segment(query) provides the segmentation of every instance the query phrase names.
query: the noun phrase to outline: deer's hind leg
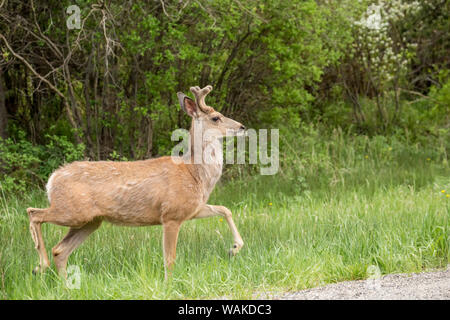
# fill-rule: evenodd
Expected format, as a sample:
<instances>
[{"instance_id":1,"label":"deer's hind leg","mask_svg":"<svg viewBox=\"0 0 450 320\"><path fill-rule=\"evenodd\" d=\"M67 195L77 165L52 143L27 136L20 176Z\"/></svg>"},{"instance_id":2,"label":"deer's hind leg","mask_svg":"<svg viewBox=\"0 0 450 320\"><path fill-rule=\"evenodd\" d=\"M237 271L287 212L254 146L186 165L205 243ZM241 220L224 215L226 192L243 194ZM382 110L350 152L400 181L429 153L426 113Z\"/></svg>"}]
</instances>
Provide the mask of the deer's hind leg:
<instances>
[{"instance_id":1,"label":"deer's hind leg","mask_svg":"<svg viewBox=\"0 0 450 320\"><path fill-rule=\"evenodd\" d=\"M50 265L48 257L46 251L42 235L41 226L43 222L43 218L47 213L48 209L27 208L27 212L29 216L30 224L30 232L33 240L35 244L35 247L38 252L40 260L39 265L34 269L33 273L44 272L46 268Z\"/></svg>"},{"instance_id":2,"label":"deer's hind leg","mask_svg":"<svg viewBox=\"0 0 450 320\"><path fill-rule=\"evenodd\" d=\"M101 226L102 220L100 219L95 219L79 228L71 227L69 231L65 237L52 249L53 256L58 273L62 276L66 278L66 268L68 259L71 253L93 232Z\"/></svg>"}]
</instances>

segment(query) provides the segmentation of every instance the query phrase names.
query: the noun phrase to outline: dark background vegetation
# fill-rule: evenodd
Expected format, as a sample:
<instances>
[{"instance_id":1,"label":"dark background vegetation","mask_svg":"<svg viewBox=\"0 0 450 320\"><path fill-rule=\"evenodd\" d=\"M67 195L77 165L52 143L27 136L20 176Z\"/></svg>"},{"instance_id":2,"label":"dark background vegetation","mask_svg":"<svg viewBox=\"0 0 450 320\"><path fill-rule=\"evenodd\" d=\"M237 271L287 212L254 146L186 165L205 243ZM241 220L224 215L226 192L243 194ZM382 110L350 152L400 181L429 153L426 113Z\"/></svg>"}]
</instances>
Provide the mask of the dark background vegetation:
<instances>
[{"instance_id":1,"label":"dark background vegetation","mask_svg":"<svg viewBox=\"0 0 450 320\"><path fill-rule=\"evenodd\" d=\"M280 128L282 169L289 166L289 155L301 153L301 142L308 137L310 145L327 141L328 137L340 131L348 142L365 136L375 142L396 140L400 144L414 144L416 148L429 147L438 162L448 165L450 85L449 2L444 0L410 1L330 1L322 0L290 1L190 0L168 1L38 1L0 0L0 182L5 193L23 192L31 186L42 187L51 172L63 163L79 159L100 160L124 160L143 159L168 154L175 143L170 141L170 132L179 127L188 128L190 119L177 106L176 91L188 92L190 86L211 84L214 88L207 102L226 115L254 128ZM68 29L65 23L70 16L65 9L76 4L81 10L81 29ZM242 168L235 172L228 168L228 178L242 172ZM382 22L373 21L373 12L378 12Z\"/></svg>"},{"instance_id":2,"label":"dark background vegetation","mask_svg":"<svg viewBox=\"0 0 450 320\"><path fill-rule=\"evenodd\" d=\"M448 161L450 146L450 0L411 1L407 0L293 0L184 0L120 1L0 0L0 299L118 299L255 298L257 293L294 291L346 280L374 278L370 270L378 270L380 274L420 272L449 266L450 260L450 167ZM227 253L233 239L226 222L221 219L201 219L185 223L180 233L173 280L165 282L160 228L116 228L106 223L72 254L69 264L81 267L81 289L69 290L53 268L38 277L31 273L39 260L29 233L27 207L48 207L44 187L51 172L65 163L77 160L134 160L168 155L176 142L170 140L173 129L189 127L190 119L179 109L176 91L189 92L189 86L214 86L206 102L250 128L280 129L280 168L276 175L260 175L259 165L227 165L208 203L229 207L245 244L238 256L230 259ZM42 231L48 249L61 240L66 228L46 223ZM80 29L68 29L65 22L74 18L65 10L73 4L81 9Z\"/></svg>"}]
</instances>

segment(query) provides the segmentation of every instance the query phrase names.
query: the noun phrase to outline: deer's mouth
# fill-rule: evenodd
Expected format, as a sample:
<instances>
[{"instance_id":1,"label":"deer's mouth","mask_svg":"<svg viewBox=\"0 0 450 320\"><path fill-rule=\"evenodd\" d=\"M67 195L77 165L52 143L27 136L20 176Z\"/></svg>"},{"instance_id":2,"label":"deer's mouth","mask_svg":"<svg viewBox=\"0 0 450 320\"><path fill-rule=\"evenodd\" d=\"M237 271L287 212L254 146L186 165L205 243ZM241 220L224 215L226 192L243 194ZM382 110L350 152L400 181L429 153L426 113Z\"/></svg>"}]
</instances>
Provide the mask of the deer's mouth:
<instances>
[{"instance_id":1,"label":"deer's mouth","mask_svg":"<svg viewBox=\"0 0 450 320\"><path fill-rule=\"evenodd\" d=\"M239 127L241 128L235 129L227 129L226 132L225 136L245 136L247 135L247 131L244 126Z\"/></svg>"},{"instance_id":2,"label":"deer's mouth","mask_svg":"<svg viewBox=\"0 0 450 320\"><path fill-rule=\"evenodd\" d=\"M235 135L238 136L246 136L248 135L248 131L247 131L244 126L242 129L242 127L236 131Z\"/></svg>"}]
</instances>

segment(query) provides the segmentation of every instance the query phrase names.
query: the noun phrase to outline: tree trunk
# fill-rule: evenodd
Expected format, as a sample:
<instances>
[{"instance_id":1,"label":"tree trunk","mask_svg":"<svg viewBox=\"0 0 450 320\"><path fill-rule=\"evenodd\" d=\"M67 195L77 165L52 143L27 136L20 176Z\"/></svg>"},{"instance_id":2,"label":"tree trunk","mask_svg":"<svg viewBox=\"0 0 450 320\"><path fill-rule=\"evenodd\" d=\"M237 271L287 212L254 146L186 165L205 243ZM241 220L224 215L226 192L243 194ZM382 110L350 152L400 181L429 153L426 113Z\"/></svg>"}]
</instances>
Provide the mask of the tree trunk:
<instances>
[{"instance_id":1,"label":"tree trunk","mask_svg":"<svg viewBox=\"0 0 450 320\"><path fill-rule=\"evenodd\" d=\"M153 125L151 117L150 118L150 114L147 119L147 145L146 158L148 159L152 157L153 149Z\"/></svg>"},{"instance_id":2,"label":"tree trunk","mask_svg":"<svg viewBox=\"0 0 450 320\"><path fill-rule=\"evenodd\" d=\"M8 135L7 133L8 117L5 101L5 88L3 78L3 72L0 66L0 138L6 139Z\"/></svg>"}]
</instances>

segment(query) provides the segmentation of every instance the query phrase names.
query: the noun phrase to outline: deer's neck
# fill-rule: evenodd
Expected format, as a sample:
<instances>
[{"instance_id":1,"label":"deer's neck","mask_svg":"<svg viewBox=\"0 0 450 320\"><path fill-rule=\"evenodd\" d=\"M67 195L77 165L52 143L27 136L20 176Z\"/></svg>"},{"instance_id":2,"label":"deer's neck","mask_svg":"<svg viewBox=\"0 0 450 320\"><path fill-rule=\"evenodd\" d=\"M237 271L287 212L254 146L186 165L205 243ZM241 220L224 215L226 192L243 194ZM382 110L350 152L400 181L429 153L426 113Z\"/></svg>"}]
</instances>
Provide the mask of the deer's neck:
<instances>
[{"instance_id":1,"label":"deer's neck","mask_svg":"<svg viewBox=\"0 0 450 320\"><path fill-rule=\"evenodd\" d=\"M206 139L195 139L192 128L191 127L190 162L191 170L197 181L203 190L204 201L207 201L215 185L220 178L223 166L223 156L222 143L221 139L214 139L210 140Z\"/></svg>"}]
</instances>

